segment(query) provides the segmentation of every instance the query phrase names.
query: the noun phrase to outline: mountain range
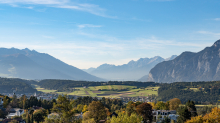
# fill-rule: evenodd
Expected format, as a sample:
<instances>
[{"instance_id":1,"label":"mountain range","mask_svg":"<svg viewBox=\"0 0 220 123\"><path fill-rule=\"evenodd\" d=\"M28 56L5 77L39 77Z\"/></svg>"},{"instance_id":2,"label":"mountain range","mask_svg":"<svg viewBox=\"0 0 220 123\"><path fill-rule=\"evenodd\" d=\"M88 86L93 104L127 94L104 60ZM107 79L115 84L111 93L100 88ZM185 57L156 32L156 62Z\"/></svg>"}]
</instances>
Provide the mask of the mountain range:
<instances>
[{"instance_id":1,"label":"mountain range","mask_svg":"<svg viewBox=\"0 0 220 123\"><path fill-rule=\"evenodd\" d=\"M100 81L105 80L89 74L73 66L67 64L53 57L48 54L42 53L40 53L34 50L25 49L21 50L14 48L6 49L8 48L0 48L0 76L3 77L23 78L24 79L62 79L81 80L96 81Z\"/></svg>"},{"instance_id":2,"label":"mountain range","mask_svg":"<svg viewBox=\"0 0 220 123\"><path fill-rule=\"evenodd\" d=\"M220 80L220 40L217 40L211 47L207 47L201 51L196 53L190 52L184 52L180 55L174 59L169 61L164 61L158 64L153 68L149 71L148 81L163 82L169 82L167 83L174 82L182 82L203 81L211 81Z\"/></svg>"},{"instance_id":3,"label":"mountain range","mask_svg":"<svg viewBox=\"0 0 220 123\"><path fill-rule=\"evenodd\" d=\"M156 56L152 58L140 58L139 60L135 61L131 61L126 64L116 66L116 65L107 64L103 64L96 68L93 68L85 69L83 70L95 76L103 78L107 80L127 81L137 81L135 80L142 81L147 81L147 77L150 70L157 64L163 61L166 61L174 59L177 56L175 55L174 55L170 57L166 59L165 59L159 56Z\"/></svg>"}]
</instances>

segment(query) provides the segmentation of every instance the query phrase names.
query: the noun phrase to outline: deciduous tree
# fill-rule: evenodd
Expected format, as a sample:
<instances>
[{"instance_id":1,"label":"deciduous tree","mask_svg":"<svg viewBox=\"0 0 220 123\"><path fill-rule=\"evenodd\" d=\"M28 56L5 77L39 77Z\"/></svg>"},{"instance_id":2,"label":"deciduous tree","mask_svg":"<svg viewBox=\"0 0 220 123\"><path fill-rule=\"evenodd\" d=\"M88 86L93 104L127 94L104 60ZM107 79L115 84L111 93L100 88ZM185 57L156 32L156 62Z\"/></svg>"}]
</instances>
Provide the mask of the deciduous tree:
<instances>
[{"instance_id":1,"label":"deciduous tree","mask_svg":"<svg viewBox=\"0 0 220 123\"><path fill-rule=\"evenodd\" d=\"M74 109L73 104L74 101L72 101L66 96L68 95L63 96L59 95L57 100L57 104L54 105L52 109L53 112L58 114L58 118L60 121L60 123L66 123L74 121L75 117L74 115L75 113Z\"/></svg>"},{"instance_id":2,"label":"deciduous tree","mask_svg":"<svg viewBox=\"0 0 220 123\"><path fill-rule=\"evenodd\" d=\"M144 121L148 121L152 122L153 117L152 110L152 106L150 104L145 102L146 103L143 103L137 106L136 110L138 114L142 116L144 120Z\"/></svg>"},{"instance_id":3,"label":"deciduous tree","mask_svg":"<svg viewBox=\"0 0 220 123\"><path fill-rule=\"evenodd\" d=\"M121 113L123 112L119 113L117 117L113 116L112 118L108 118L108 119L107 123L141 123L142 120L143 122L143 118L139 115L135 114L137 113L132 113L129 117L128 113Z\"/></svg>"},{"instance_id":4,"label":"deciduous tree","mask_svg":"<svg viewBox=\"0 0 220 123\"><path fill-rule=\"evenodd\" d=\"M99 122L101 120L105 120L107 117L105 109L102 103L98 101L91 101L93 102L89 104L88 109L88 118L91 119L93 118L95 121L95 122Z\"/></svg>"},{"instance_id":5,"label":"deciduous tree","mask_svg":"<svg viewBox=\"0 0 220 123\"><path fill-rule=\"evenodd\" d=\"M174 98L170 100L169 103L169 109L172 110L177 110L177 109L181 103L180 99L176 98Z\"/></svg>"}]
</instances>

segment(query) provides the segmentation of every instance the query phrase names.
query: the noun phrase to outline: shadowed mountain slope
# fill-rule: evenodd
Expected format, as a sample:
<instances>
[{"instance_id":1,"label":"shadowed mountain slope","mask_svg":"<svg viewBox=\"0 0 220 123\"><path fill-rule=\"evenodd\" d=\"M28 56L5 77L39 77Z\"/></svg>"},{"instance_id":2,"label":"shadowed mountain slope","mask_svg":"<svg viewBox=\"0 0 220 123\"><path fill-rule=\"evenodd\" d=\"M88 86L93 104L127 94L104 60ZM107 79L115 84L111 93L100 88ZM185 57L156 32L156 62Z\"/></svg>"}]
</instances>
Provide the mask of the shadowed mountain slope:
<instances>
[{"instance_id":1,"label":"shadowed mountain slope","mask_svg":"<svg viewBox=\"0 0 220 123\"><path fill-rule=\"evenodd\" d=\"M187 82L194 81L205 81L220 80L220 40L217 40L211 47L207 47L203 50L197 53L189 52L184 52L173 60L167 61L165 61L156 65L155 67L151 69L148 77L148 81L163 82L174 82L189 81Z\"/></svg>"},{"instance_id":2,"label":"shadowed mountain slope","mask_svg":"<svg viewBox=\"0 0 220 123\"><path fill-rule=\"evenodd\" d=\"M5 48L0 48L0 76L5 77L14 77L28 79L64 79L79 80L98 81L103 80L103 79L96 77L85 72L73 66L67 64L47 54L43 53L39 53L33 50L32 51L26 48L26 49L21 50L13 48L9 49Z\"/></svg>"}]
</instances>

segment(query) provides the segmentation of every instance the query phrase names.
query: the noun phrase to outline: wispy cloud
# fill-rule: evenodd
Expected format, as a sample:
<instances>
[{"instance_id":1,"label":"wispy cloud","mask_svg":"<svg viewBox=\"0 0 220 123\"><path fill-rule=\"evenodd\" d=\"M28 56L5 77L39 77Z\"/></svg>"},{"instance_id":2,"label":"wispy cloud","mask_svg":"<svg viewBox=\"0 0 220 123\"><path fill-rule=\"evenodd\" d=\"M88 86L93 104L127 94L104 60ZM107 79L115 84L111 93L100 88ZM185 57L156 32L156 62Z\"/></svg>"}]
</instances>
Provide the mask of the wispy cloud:
<instances>
[{"instance_id":1,"label":"wispy cloud","mask_svg":"<svg viewBox=\"0 0 220 123\"><path fill-rule=\"evenodd\" d=\"M87 28L85 27L97 28L102 27L102 25L98 25L88 24L80 24L76 26L79 28Z\"/></svg>"},{"instance_id":2,"label":"wispy cloud","mask_svg":"<svg viewBox=\"0 0 220 123\"><path fill-rule=\"evenodd\" d=\"M217 21L220 21L220 18L216 18L213 20Z\"/></svg>"},{"instance_id":3,"label":"wispy cloud","mask_svg":"<svg viewBox=\"0 0 220 123\"><path fill-rule=\"evenodd\" d=\"M136 39L137 45L138 43L137 47L141 48L139 49L144 49L159 50L163 48L170 47L168 46L174 47L172 46L183 47L188 47L203 48L212 44L208 43L198 43L200 44L196 43L182 42L181 42L174 40L168 40L160 39L156 37L152 36L152 37L147 39L145 38L140 39Z\"/></svg>"},{"instance_id":4,"label":"wispy cloud","mask_svg":"<svg viewBox=\"0 0 220 123\"><path fill-rule=\"evenodd\" d=\"M99 7L98 5L85 3L76 3L72 2L69 0L0 0L0 4L8 4L14 7L18 7L20 5L42 5L42 6L58 8L71 9L81 11L87 12L95 15L110 18L118 18L115 16L110 16L106 14L106 9Z\"/></svg>"},{"instance_id":5,"label":"wispy cloud","mask_svg":"<svg viewBox=\"0 0 220 123\"><path fill-rule=\"evenodd\" d=\"M34 7L30 6L28 7L23 7L29 9L34 9Z\"/></svg>"},{"instance_id":6,"label":"wispy cloud","mask_svg":"<svg viewBox=\"0 0 220 123\"><path fill-rule=\"evenodd\" d=\"M50 39L55 39L55 37L51 36L44 35L41 37L45 38Z\"/></svg>"},{"instance_id":7,"label":"wispy cloud","mask_svg":"<svg viewBox=\"0 0 220 123\"><path fill-rule=\"evenodd\" d=\"M216 33L208 31L197 31L197 33L209 35L216 36L220 36L220 33Z\"/></svg>"},{"instance_id":8,"label":"wispy cloud","mask_svg":"<svg viewBox=\"0 0 220 123\"><path fill-rule=\"evenodd\" d=\"M80 65L81 62L90 60L94 62L97 58L97 61L103 62L114 63L114 64L122 59L127 59L127 58L131 59L149 56L151 57L157 55L162 55L158 53L165 52L172 52L174 46L176 48L181 48L186 49L184 48L202 49L207 46L211 46L211 43L207 44L208 43L200 43L182 42L174 40L167 40L159 38L154 36L147 38L139 38L127 40L123 40L116 37L112 37L107 35L100 38L100 35L90 34L84 33L87 35L92 36L93 41L86 41L82 39L66 41L58 41L54 36L42 35L42 40L38 42L39 41L25 42L6 42L0 41L1 47L9 48L13 47L21 49L27 48L37 50L37 51L47 53L66 62L75 66L76 65L81 67L85 66L82 64ZM78 59L82 61L78 63L70 62ZM56 41L50 41L50 39L56 39ZM144 53L141 56L140 53L142 52ZM111 62L110 59L115 59ZM89 67L93 66L91 63ZM121 64L126 62L120 62ZM111 38L112 39L108 39L108 37Z\"/></svg>"},{"instance_id":9,"label":"wispy cloud","mask_svg":"<svg viewBox=\"0 0 220 123\"><path fill-rule=\"evenodd\" d=\"M151 20L142 19L135 17L130 18L133 20L139 21L150 22Z\"/></svg>"}]
</instances>

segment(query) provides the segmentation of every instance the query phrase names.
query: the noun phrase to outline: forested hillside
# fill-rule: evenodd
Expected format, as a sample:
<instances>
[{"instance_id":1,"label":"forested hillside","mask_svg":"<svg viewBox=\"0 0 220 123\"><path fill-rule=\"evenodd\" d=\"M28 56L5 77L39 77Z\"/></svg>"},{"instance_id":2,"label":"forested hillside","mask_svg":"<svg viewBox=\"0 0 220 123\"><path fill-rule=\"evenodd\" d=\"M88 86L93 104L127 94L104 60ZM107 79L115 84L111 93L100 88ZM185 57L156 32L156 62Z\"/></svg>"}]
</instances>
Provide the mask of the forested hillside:
<instances>
[{"instance_id":1,"label":"forested hillside","mask_svg":"<svg viewBox=\"0 0 220 123\"><path fill-rule=\"evenodd\" d=\"M158 90L158 100L166 101L171 99L174 98L178 98L183 102L187 102L185 101L192 100L198 102L210 102L215 103L219 100L220 90L220 81L215 81L213 82L179 82L168 84L161 84L159 89Z\"/></svg>"},{"instance_id":2,"label":"forested hillside","mask_svg":"<svg viewBox=\"0 0 220 123\"><path fill-rule=\"evenodd\" d=\"M48 89L58 90L59 89L72 88L76 87L91 86L109 85L124 85L137 86L139 89L139 87L156 86L158 85L158 83L150 82L143 82L127 81L120 82L116 81L102 82L95 82L81 81L65 80L55 80L49 79L51 80L47 79L49 80L43 80L39 82L40 87Z\"/></svg>"},{"instance_id":3,"label":"forested hillside","mask_svg":"<svg viewBox=\"0 0 220 123\"><path fill-rule=\"evenodd\" d=\"M37 90L32 88L31 86L31 82L32 83L36 82L34 81L25 80L13 78L8 79L10 78L0 78L0 93L13 93L13 91L16 91L16 93L33 93L37 91Z\"/></svg>"}]
</instances>

